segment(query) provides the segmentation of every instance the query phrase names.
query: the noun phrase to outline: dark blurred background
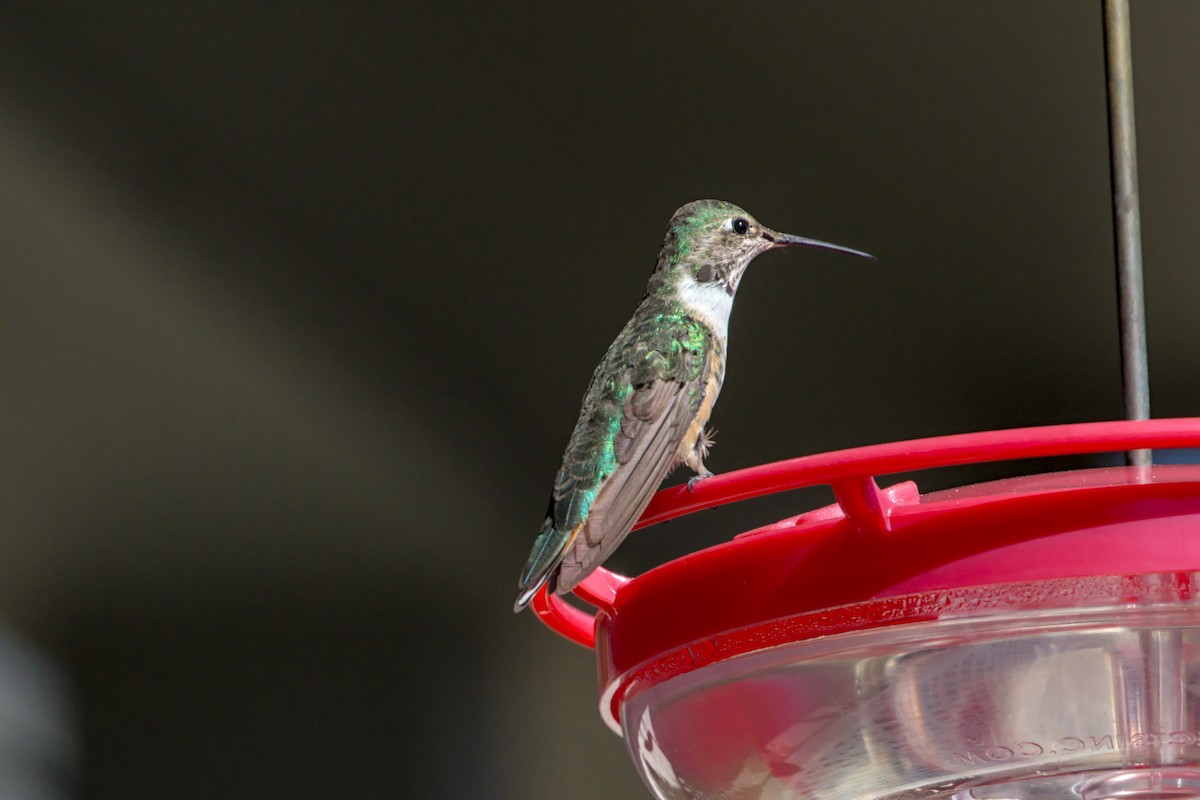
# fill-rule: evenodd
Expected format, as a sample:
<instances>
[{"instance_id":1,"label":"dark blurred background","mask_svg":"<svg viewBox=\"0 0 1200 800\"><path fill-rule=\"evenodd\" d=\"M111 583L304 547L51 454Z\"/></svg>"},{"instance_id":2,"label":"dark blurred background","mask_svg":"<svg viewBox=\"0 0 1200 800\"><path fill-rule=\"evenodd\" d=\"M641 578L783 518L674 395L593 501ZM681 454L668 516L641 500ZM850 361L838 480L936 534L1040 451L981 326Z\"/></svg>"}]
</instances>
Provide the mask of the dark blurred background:
<instances>
[{"instance_id":1,"label":"dark blurred background","mask_svg":"<svg viewBox=\"0 0 1200 800\"><path fill-rule=\"evenodd\" d=\"M927 435L1122 416L1099 2L894 2L474 4L60 2L0 3L0 342L3 466L0 674L0 795L6 798L605 798L646 796L617 738L599 721L592 655L510 611L516 583L590 371L639 299L673 209L700 196L734 200L775 228L876 252L877 266L817 251L763 257L740 290L711 466L718 472L800 454ZM1200 413L1195 320L1200 242L1200 3L1134 3L1133 30L1154 415ZM629 573L825 500L794 495L709 513L633 537L612 564ZM919 477L924 490L997 475L1010 466Z\"/></svg>"}]
</instances>

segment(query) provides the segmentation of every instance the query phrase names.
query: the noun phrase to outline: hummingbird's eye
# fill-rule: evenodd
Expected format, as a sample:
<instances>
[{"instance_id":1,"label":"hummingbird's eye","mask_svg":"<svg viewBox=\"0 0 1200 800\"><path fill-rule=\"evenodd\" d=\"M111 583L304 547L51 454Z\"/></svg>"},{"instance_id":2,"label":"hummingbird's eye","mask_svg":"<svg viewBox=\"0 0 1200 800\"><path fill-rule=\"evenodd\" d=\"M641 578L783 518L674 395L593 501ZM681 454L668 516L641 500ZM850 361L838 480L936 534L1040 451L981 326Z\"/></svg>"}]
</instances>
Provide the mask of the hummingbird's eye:
<instances>
[{"instance_id":1,"label":"hummingbird's eye","mask_svg":"<svg viewBox=\"0 0 1200 800\"><path fill-rule=\"evenodd\" d=\"M732 230L739 235L745 235L748 231L750 226L748 221L743 218L735 218L731 224Z\"/></svg>"}]
</instances>

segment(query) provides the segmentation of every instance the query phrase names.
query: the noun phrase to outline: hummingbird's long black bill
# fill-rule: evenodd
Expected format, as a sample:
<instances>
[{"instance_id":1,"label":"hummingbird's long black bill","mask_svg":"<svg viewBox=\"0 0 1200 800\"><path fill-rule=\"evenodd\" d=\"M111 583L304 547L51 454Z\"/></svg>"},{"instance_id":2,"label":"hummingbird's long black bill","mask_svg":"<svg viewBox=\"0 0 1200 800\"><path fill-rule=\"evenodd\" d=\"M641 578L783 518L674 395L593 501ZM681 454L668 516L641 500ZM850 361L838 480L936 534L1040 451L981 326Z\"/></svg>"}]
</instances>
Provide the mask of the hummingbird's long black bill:
<instances>
[{"instance_id":1,"label":"hummingbird's long black bill","mask_svg":"<svg viewBox=\"0 0 1200 800\"><path fill-rule=\"evenodd\" d=\"M775 244L786 246L803 246L830 250L844 253L871 260L879 260L874 256L865 252L826 242L787 234L776 234L772 237Z\"/></svg>"}]
</instances>

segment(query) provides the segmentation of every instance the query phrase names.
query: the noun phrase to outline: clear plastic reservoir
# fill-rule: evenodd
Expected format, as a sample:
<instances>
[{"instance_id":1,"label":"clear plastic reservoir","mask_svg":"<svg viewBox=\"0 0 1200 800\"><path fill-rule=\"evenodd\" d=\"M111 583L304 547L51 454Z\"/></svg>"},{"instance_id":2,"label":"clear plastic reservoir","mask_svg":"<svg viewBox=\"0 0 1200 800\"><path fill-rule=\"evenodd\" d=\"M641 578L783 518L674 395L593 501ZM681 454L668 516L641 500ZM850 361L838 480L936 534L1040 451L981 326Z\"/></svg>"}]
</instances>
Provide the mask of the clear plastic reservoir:
<instances>
[{"instance_id":1,"label":"clear plastic reservoir","mask_svg":"<svg viewBox=\"0 0 1200 800\"><path fill-rule=\"evenodd\" d=\"M638 769L656 797L737 800L931 798L1010 800L1152 800L1200 798L1200 579L1195 572L1159 575L1050 581L912 595L912 609L940 608L936 619L910 622L898 618L871 627L812 638L730 658L631 693L622 708L623 731Z\"/></svg>"}]
</instances>

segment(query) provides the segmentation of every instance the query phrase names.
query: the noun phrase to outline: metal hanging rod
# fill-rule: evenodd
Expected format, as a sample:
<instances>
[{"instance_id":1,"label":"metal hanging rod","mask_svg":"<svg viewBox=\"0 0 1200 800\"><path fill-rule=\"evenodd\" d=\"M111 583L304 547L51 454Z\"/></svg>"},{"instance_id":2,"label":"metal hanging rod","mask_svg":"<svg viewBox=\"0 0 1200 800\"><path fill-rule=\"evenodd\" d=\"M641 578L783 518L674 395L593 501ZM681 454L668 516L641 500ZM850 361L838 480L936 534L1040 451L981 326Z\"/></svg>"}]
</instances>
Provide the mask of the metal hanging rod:
<instances>
[{"instance_id":1,"label":"metal hanging rod","mask_svg":"<svg viewBox=\"0 0 1200 800\"><path fill-rule=\"evenodd\" d=\"M1149 391L1142 267L1139 191L1138 187L1129 6L1128 0L1104 0L1104 22L1114 227L1116 243L1119 315L1125 411L1127 420L1144 420L1149 418ZM1130 466L1150 466L1151 452L1149 448L1127 451L1126 460Z\"/></svg>"}]
</instances>

